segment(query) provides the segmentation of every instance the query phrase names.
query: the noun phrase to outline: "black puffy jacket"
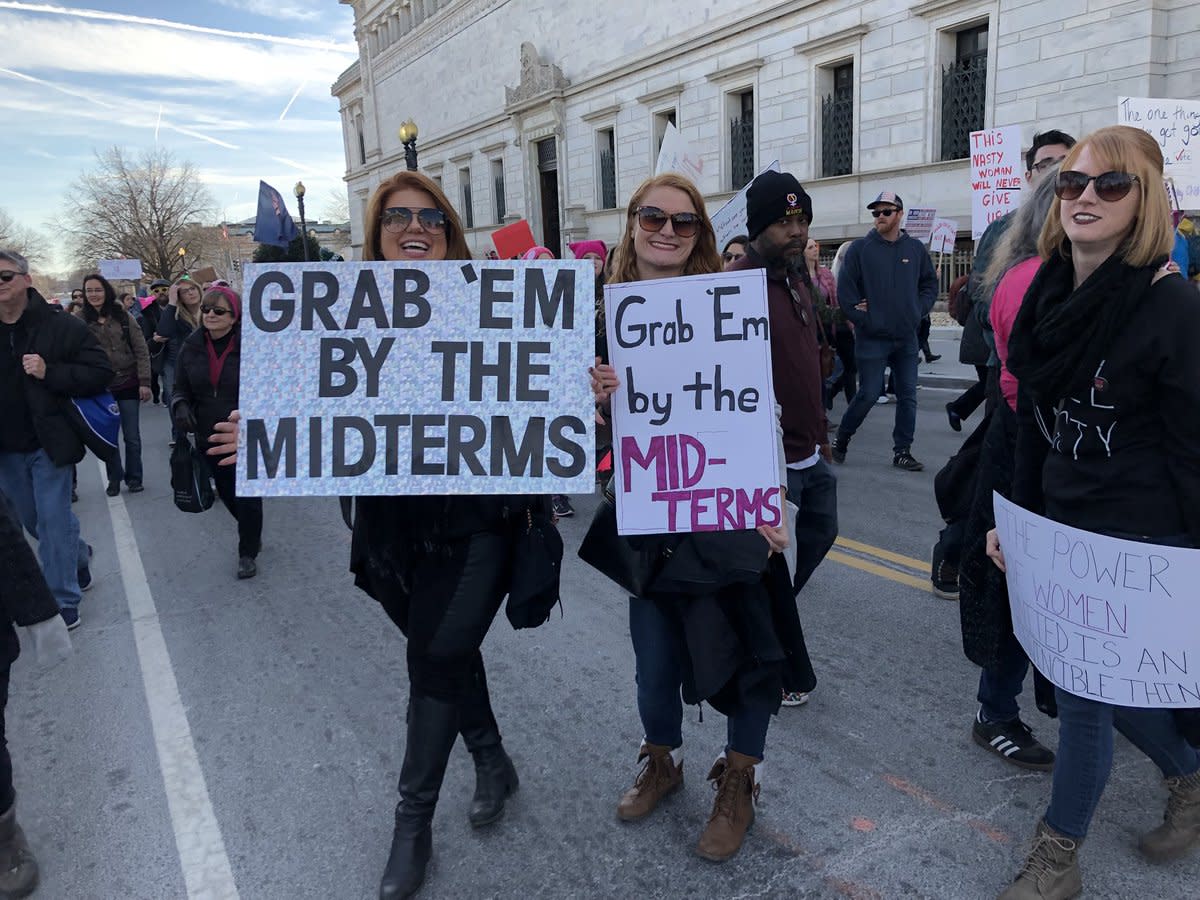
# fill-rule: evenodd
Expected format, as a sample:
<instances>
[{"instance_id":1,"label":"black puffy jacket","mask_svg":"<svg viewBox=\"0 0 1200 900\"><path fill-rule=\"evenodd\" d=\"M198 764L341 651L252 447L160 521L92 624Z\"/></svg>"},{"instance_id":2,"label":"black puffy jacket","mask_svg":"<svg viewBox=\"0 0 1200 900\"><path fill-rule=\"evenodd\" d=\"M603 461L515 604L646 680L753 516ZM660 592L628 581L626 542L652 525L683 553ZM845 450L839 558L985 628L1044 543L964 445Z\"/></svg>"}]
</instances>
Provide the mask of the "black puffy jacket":
<instances>
[{"instance_id":1,"label":"black puffy jacket","mask_svg":"<svg viewBox=\"0 0 1200 900\"><path fill-rule=\"evenodd\" d=\"M172 396L172 417L175 419L180 402L187 404L197 424L196 445L203 448L217 423L226 420L231 412L238 407L240 372L240 329L235 326L232 338L233 344L225 360L217 385L213 385L210 378L208 353L206 348L207 332L202 328L196 329L184 341L176 361L175 378Z\"/></svg>"}]
</instances>

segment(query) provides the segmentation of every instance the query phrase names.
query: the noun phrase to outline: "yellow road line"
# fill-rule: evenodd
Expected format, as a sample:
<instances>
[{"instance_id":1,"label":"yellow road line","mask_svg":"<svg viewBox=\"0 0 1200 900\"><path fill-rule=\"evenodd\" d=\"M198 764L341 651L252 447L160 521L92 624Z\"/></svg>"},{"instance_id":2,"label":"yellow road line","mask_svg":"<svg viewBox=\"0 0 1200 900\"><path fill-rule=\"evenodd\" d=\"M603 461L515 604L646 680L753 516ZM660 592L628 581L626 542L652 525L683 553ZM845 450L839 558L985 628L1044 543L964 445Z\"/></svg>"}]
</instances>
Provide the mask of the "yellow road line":
<instances>
[{"instance_id":1,"label":"yellow road line","mask_svg":"<svg viewBox=\"0 0 1200 900\"><path fill-rule=\"evenodd\" d=\"M859 552L921 571L927 571L930 562L909 557L884 549L843 537L839 537L835 540L837 545L847 549Z\"/></svg>"},{"instance_id":2,"label":"yellow road line","mask_svg":"<svg viewBox=\"0 0 1200 900\"><path fill-rule=\"evenodd\" d=\"M827 558L853 568L928 592L930 588L930 581L926 578L921 578L905 573L832 549L827 555Z\"/></svg>"}]
</instances>

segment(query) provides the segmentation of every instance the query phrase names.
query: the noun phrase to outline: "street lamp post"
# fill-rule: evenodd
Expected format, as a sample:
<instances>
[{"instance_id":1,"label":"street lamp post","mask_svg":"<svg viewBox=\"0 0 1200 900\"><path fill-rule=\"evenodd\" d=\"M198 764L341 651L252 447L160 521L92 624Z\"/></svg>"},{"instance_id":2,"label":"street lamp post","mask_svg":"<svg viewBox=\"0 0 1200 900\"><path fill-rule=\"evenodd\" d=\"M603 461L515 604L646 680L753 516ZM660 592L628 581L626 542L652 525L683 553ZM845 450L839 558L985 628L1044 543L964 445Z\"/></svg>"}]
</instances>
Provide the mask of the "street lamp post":
<instances>
[{"instance_id":1,"label":"street lamp post","mask_svg":"<svg viewBox=\"0 0 1200 900\"><path fill-rule=\"evenodd\" d=\"M399 137L404 148L406 168L411 171L416 171L418 167L416 143L418 132L417 124L410 118L402 123L399 129Z\"/></svg>"},{"instance_id":2,"label":"street lamp post","mask_svg":"<svg viewBox=\"0 0 1200 900\"><path fill-rule=\"evenodd\" d=\"M304 206L305 187L301 181L298 181L294 188L294 193L298 201L299 213L301 220L301 229L300 234L302 243L303 257L305 262L309 262L308 248L307 244L308 240Z\"/></svg>"},{"instance_id":3,"label":"street lamp post","mask_svg":"<svg viewBox=\"0 0 1200 900\"><path fill-rule=\"evenodd\" d=\"M180 258L181 270L182 275L187 275L186 256L186 250L184 246L180 246L178 250L178 254Z\"/></svg>"}]
</instances>

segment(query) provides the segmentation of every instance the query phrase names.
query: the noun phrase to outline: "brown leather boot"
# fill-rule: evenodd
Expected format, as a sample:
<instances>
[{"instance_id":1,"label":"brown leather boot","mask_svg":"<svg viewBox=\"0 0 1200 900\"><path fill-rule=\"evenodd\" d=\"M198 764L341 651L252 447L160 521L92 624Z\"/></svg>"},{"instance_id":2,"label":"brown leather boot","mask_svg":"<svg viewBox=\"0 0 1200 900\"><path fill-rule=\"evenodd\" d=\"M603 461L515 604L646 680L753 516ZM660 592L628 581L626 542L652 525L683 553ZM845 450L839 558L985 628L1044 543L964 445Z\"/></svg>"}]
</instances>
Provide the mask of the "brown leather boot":
<instances>
[{"instance_id":1,"label":"brown leather boot","mask_svg":"<svg viewBox=\"0 0 1200 900\"><path fill-rule=\"evenodd\" d=\"M638 761L646 763L636 777L634 785L622 796L617 809L618 817L624 821L637 821L654 811L662 800L682 787L683 778L682 757L677 750L673 757L671 748L661 745L643 743L639 751Z\"/></svg>"},{"instance_id":2,"label":"brown leather boot","mask_svg":"<svg viewBox=\"0 0 1200 900\"><path fill-rule=\"evenodd\" d=\"M1046 824L1044 820L1039 820L1028 858L1013 884L1000 894L998 900L1071 900L1082 894L1082 882L1077 856L1079 847L1082 842L1057 833Z\"/></svg>"},{"instance_id":3,"label":"brown leather boot","mask_svg":"<svg viewBox=\"0 0 1200 900\"><path fill-rule=\"evenodd\" d=\"M1184 856L1200 844L1200 771L1186 776L1174 776L1166 779L1169 795L1163 823L1139 839L1139 847L1144 855L1155 862L1165 862Z\"/></svg>"},{"instance_id":4,"label":"brown leather boot","mask_svg":"<svg viewBox=\"0 0 1200 900\"><path fill-rule=\"evenodd\" d=\"M695 851L703 858L716 862L727 861L739 852L747 831L754 820L754 807L759 791L755 768L761 760L730 750L727 755L718 759L707 777L716 792L713 810Z\"/></svg>"}]
</instances>

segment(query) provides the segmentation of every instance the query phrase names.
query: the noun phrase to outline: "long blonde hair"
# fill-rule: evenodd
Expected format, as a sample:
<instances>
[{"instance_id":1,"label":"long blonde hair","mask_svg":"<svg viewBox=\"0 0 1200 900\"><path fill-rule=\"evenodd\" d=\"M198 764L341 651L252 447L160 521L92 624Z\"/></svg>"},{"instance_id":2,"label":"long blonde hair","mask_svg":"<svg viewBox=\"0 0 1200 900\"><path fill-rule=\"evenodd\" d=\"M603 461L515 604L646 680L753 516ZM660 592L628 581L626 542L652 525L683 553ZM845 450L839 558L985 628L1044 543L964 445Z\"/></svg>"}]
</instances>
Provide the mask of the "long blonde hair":
<instances>
[{"instance_id":1,"label":"long blonde hair","mask_svg":"<svg viewBox=\"0 0 1200 900\"><path fill-rule=\"evenodd\" d=\"M176 282L178 302L176 308L176 318L184 321L194 330L201 326L199 308L203 301L203 291L202 286L188 278L183 278ZM191 287L197 292L197 303L194 311L187 308L180 293L184 287Z\"/></svg>"},{"instance_id":2,"label":"long blonde hair","mask_svg":"<svg viewBox=\"0 0 1200 900\"><path fill-rule=\"evenodd\" d=\"M382 182L372 196L366 209L364 227L363 259L367 261L378 261L383 259L380 241L381 233L381 219L387 197L395 190L409 188L422 191L432 196L438 209L444 213L446 221L447 260L471 260L471 252L466 242L460 217L440 187L432 179L420 172L404 170L399 172Z\"/></svg>"},{"instance_id":3,"label":"long blonde hair","mask_svg":"<svg viewBox=\"0 0 1200 900\"><path fill-rule=\"evenodd\" d=\"M612 256L612 274L608 281L615 283L631 282L640 280L634 246L634 231L638 226L636 220L637 212L648 192L657 187L668 187L680 190L687 194L701 222L694 247L684 266L683 275L709 274L721 271L721 259L717 250L714 230L706 209L703 196L693 182L681 175L674 173L664 173L647 179L634 191L627 208L626 228Z\"/></svg>"}]
</instances>

